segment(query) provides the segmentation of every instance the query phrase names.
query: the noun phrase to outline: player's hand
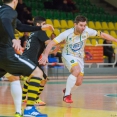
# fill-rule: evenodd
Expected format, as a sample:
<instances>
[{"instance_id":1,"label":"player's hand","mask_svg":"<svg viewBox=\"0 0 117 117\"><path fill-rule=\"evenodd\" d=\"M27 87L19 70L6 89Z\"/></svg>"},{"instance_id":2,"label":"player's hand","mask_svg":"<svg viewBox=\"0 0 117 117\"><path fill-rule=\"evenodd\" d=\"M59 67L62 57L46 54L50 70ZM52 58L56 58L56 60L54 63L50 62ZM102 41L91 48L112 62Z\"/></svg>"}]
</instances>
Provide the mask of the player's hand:
<instances>
[{"instance_id":1,"label":"player's hand","mask_svg":"<svg viewBox=\"0 0 117 117\"><path fill-rule=\"evenodd\" d=\"M15 50L16 54L22 55L24 51L24 50L23 46L22 48L19 49L21 50Z\"/></svg>"},{"instance_id":2,"label":"player's hand","mask_svg":"<svg viewBox=\"0 0 117 117\"><path fill-rule=\"evenodd\" d=\"M21 41L18 39L13 39L12 42L13 43L13 47L14 49L20 51L18 50L22 49L21 45Z\"/></svg>"},{"instance_id":3,"label":"player's hand","mask_svg":"<svg viewBox=\"0 0 117 117\"><path fill-rule=\"evenodd\" d=\"M46 64L48 61L48 57L45 55L43 53L39 59L39 64L43 65L47 65Z\"/></svg>"},{"instance_id":4,"label":"player's hand","mask_svg":"<svg viewBox=\"0 0 117 117\"><path fill-rule=\"evenodd\" d=\"M43 31L48 30L54 31L54 30L53 26L49 24L46 24L41 27L41 28Z\"/></svg>"}]
</instances>

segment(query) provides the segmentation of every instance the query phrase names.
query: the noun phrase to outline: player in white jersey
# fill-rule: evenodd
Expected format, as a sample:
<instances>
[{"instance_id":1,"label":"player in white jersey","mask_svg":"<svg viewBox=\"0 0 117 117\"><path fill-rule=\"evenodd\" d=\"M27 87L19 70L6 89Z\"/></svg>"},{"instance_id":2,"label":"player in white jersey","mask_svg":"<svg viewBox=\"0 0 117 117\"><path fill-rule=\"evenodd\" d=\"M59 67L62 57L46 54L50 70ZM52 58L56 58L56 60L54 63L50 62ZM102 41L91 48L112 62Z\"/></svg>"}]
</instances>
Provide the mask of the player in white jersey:
<instances>
[{"instance_id":1,"label":"player in white jersey","mask_svg":"<svg viewBox=\"0 0 117 117\"><path fill-rule=\"evenodd\" d=\"M117 39L116 39L110 35L102 32L97 32L97 31L87 27L87 18L86 18L83 16L77 16L75 19L74 24L74 28L69 29L63 32L48 44L43 54L42 58L39 62L41 63L39 64L46 64L47 61L48 63L48 56L49 52L53 46L54 46L64 40L66 41L66 43L62 51L62 55L63 61L64 63L71 73L68 77L66 85L66 88L63 90L64 94L63 101L65 101L67 103L73 103L73 102L71 98L71 90L74 89L75 89L82 84L83 77L84 71L84 49L86 42L87 38L91 36L100 36L102 38L113 41L117 42Z\"/></svg>"}]
</instances>

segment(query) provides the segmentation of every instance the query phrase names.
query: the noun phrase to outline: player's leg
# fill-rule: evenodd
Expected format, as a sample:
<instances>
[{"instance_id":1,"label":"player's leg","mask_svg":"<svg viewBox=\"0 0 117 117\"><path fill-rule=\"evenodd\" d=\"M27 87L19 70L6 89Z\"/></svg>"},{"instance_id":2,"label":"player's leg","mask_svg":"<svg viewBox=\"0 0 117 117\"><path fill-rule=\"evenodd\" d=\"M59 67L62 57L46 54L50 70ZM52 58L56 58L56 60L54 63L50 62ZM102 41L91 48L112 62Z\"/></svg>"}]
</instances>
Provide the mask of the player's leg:
<instances>
[{"instance_id":1,"label":"player's leg","mask_svg":"<svg viewBox=\"0 0 117 117\"><path fill-rule=\"evenodd\" d=\"M77 78L79 75L81 71L80 67L78 63L77 58L69 55L65 55L67 56L63 56L63 61L64 63L71 73L68 77L67 80L66 85L66 89L62 92L64 92L64 95L63 100L67 103L72 103L73 102L71 98L71 91L73 87L74 87L77 80Z\"/></svg>"},{"instance_id":2,"label":"player's leg","mask_svg":"<svg viewBox=\"0 0 117 117\"><path fill-rule=\"evenodd\" d=\"M11 77L7 77L10 82L10 88L12 97L14 102L16 113L15 112L15 117L20 117L22 113L21 110L22 105L21 107L22 103L21 104L22 100L22 88L20 83L19 76L9 76Z\"/></svg>"},{"instance_id":3,"label":"player's leg","mask_svg":"<svg viewBox=\"0 0 117 117\"><path fill-rule=\"evenodd\" d=\"M47 77L43 70L41 69L43 72L43 78L40 84L38 93L35 103L37 105L43 106L47 104L46 103L42 101L39 97L39 96L43 90L45 85L47 81ZM29 79L24 82L23 91L22 98L23 102L27 103L25 102L27 102L26 97L28 90L28 86L30 79L31 78L27 78Z\"/></svg>"},{"instance_id":4,"label":"player's leg","mask_svg":"<svg viewBox=\"0 0 117 117\"><path fill-rule=\"evenodd\" d=\"M47 115L46 114L42 114L38 111L37 110L34 105L35 104L35 100L36 100L38 94L39 88L42 78L43 74L41 70L37 67L36 68L31 75L31 76L28 87L27 98L27 104L25 109L24 110L24 115L25 117L30 116L40 116L47 117Z\"/></svg>"},{"instance_id":5,"label":"player's leg","mask_svg":"<svg viewBox=\"0 0 117 117\"><path fill-rule=\"evenodd\" d=\"M42 69L43 73L43 78L40 85L38 95L36 99L36 100L35 104L41 106L47 105L46 104L46 103L42 101L39 97L39 96L43 90L45 85L47 82L47 77L43 70Z\"/></svg>"},{"instance_id":6,"label":"player's leg","mask_svg":"<svg viewBox=\"0 0 117 117\"><path fill-rule=\"evenodd\" d=\"M34 106L35 100L37 96L39 90L39 86L42 79L43 74L41 70L37 67L36 66L33 62L26 58L22 56L18 55L14 55L11 57L10 55L11 59L8 59L9 63L8 61L9 64L6 65L9 67L5 68L5 71L9 72L11 74L17 75L30 76L31 78L29 83L28 90L29 91L27 95L28 95L27 105L25 110L24 111L24 116L33 116L40 115L40 112L37 111ZM31 90L33 89L36 91ZM47 116L45 115L44 115L45 117Z\"/></svg>"},{"instance_id":7,"label":"player's leg","mask_svg":"<svg viewBox=\"0 0 117 117\"><path fill-rule=\"evenodd\" d=\"M21 103L22 91L20 83L19 78L15 76L13 76L10 74L6 73L6 71L3 73L6 75L4 75L10 82L10 87L11 93L15 107L16 112L15 117L21 117ZM1 75L1 71L0 73Z\"/></svg>"},{"instance_id":8,"label":"player's leg","mask_svg":"<svg viewBox=\"0 0 117 117\"><path fill-rule=\"evenodd\" d=\"M78 75L77 80L75 84L76 87L81 85L83 80L84 72L83 74L82 72ZM75 86L73 90L76 89Z\"/></svg>"},{"instance_id":9,"label":"player's leg","mask_svg":"<svg viewBox=\"0 0 117 117\"><path fill-rule=\"evenodd\" d=\"M0 70L0 77L3 76L7 77L7 78L10 82L10 86L11 94L13 98L14 103L16 112L15 117L21 117L21 104L22 90L20 85L20 81L18 79L20 78L13 76L15 77L10 77L13 75L6 73L7 72L1 69Z\"/></svg>"},{"instance_id":10,"label":"player's leg","mask_svg":"<svg viewBox=\"0 0 117 117\"><path fill-rule=\"evenodd\" d=\"M82 59L77 59L80 67L81 72L80 73L77 78L77 80L73 88L72 87L72 91L78 88L78 85L79 87L82 83L84 74L84 63Z\"/></svg>"}]
</instances>

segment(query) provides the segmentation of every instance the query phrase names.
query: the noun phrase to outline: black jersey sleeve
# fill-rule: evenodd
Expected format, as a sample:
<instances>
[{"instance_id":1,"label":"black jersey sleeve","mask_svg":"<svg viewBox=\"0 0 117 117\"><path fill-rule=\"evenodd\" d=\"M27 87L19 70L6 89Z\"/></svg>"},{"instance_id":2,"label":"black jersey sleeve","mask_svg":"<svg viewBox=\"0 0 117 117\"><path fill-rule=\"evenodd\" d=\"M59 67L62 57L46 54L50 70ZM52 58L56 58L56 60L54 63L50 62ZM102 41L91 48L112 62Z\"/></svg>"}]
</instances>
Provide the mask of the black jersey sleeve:
<instances>
[{"instance_id":1,"label":"black jersey sleeve","mask_svg":"<svg viewBox=\"0 0 117 117\"><path fill-rule=\"evenodd\" d=\"M21 32L29 32L41 30L41 26L32 26L24 24L22 24L17 18L16 25L16 29Z\"/></svg>"},{"instance_id":2,"label":"black jersey sleeve","mask_svg":"<svg viewBox=\"0 0 117 117\"><path fill-rule=\"evenodd\" d=\"M11 39L15 39L14 32L12 26L11 20L7 18L2 18L1 21L4 28L10 37Z\"/></svg>"},{"instance_id":3,"label":"black jersey sleeve","mask_svg":"<svg viewBox=\"0 0 117 117\"><path fill-rule=\"evenodd\" d=\"M46 33L45 31L38 31L38 32L37 36L40 41L44 42L48 40L49 40L49 38Z\"/></svg>"}]
</instances>

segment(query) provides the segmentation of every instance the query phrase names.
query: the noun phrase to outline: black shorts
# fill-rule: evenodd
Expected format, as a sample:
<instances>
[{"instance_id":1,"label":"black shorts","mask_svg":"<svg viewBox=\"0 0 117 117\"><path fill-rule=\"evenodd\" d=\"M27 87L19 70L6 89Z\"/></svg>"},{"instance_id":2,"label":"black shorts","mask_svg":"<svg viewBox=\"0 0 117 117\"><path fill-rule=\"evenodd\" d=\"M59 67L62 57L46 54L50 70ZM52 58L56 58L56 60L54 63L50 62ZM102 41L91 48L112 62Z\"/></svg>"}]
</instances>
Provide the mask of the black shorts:
<instances>
[{"instance_id":1,"label":"black shorts","mask_svg":"<svg viewBox=\"0 0 117 117\"><path fill-rule=\"evenodd\" d=\"M9 73L15 76L23 75L24 76L30 76L31 74L35 69L37 65L35 64L27 58L23 56L15 54L10 54L12 55L3 56L5 57L0 58L0 77L4 76L6 73Z\"/></svg>"},{"instance_id":2,"label":"black shorts","mask_svg":"<svg viewBox=\"0 0 117 117\"><path fill-rule=\"evenodd\" d=\"M30 50L30 54L25 52L24 54L23 52L23 56L27 57L28 58L34 63L42 70L43 74L43 78L46 79L47 79L47 76L44 72L41 66L41 64L40 66L37 58L39 57L33 55L31 51Z\"/></svg>"}]
</instances>

